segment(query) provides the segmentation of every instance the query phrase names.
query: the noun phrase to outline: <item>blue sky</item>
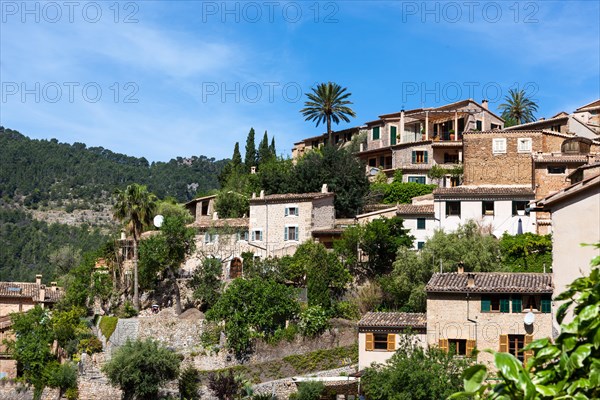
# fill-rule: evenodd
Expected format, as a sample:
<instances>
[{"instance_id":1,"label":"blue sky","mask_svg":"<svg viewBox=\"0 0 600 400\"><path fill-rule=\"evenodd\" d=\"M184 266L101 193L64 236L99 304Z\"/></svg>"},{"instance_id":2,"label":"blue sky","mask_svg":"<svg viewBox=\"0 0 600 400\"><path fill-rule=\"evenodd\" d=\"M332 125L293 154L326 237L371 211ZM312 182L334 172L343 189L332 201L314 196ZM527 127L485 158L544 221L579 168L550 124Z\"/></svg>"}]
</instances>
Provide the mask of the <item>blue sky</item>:
<instances>
[{"instance_id":1,"label":"blue sky","mask_svg":"<svg viewBox=\"0 0 600 400\"><path fill-rule=\"evenodd\" d=\"M305 94L316 82L333 81L349 88L357 116L351 123L338 128L364 124L382 114L422 106L436 106L467 98L488 98L494 111L509 88L523 88L539 103L538 117L549 117L562 110L569 111L600 97L600 4L595 1L497 1L493 2L351 1L291 1L224 2L220 1L28 2L1 0L0 51L0 124L35 138L55 138L64 142L81 142L156 161L165 161L177 156L204 155L217 158L230 157L235 141L244 144L249 128L275 136L279 154L289 154L294 141L322 133L324 129L304 120L299 113Z\"/></svg>"}]
</instances>

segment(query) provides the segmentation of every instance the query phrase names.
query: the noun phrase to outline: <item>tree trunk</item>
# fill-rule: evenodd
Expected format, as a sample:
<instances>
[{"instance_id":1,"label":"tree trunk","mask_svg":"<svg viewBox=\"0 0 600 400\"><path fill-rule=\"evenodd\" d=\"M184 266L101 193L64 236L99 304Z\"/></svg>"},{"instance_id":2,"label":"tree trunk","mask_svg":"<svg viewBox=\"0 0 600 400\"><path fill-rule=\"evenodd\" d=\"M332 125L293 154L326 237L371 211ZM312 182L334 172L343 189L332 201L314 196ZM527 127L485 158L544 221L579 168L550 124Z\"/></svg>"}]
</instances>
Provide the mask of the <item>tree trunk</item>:
<instances>
[{"instance_id":1,"label":"tree trunk","mask_svg":"<svg viewBox=\"0 0 600 400\"><path fill-rule=\"evenodd\" d=\"M172 269L169 268L169 272L170 278L171 279L174 290L175 298L175 308L176 315L180 315L182 311L180 290L177 282L177 278L175 274Z\"/></svg>"},{"instance_id":2,"label":"tree trunk","mask_svg":"<svg viewBox=\"0 0 600 400\"><path fill-rule=\"evenodd\" d=\"M133 255L134 277L134 306L137 311L141 310L140 309L139 299L138 276L138 244L136 239L134 237L133 244Z\"/></svg>"},{"instance_id":3,"label":"tree trunk","mask_svg":"<svg viewBox=\"0 0 600 400\"><path fill-rule=\"evenodd\" d=\"M334 144L334 142L331 129L331 116L328 115L327 118L327 131L329 143L329 145L333 146Z\"/></svg>"}]
</instances>

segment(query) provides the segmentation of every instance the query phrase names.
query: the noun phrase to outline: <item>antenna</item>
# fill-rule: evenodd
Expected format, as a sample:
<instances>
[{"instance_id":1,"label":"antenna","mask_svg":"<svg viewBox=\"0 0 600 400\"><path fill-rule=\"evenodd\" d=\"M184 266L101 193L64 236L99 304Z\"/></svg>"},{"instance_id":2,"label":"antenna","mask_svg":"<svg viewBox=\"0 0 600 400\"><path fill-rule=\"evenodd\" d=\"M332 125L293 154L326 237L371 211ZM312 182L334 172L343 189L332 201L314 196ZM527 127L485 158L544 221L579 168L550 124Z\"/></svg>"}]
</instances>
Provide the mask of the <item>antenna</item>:
<instances>
[{"instance_id":1,"label":"antenna","mask_svg":"<svg viewBox=\"0 0 600 400\"><path fill-rule=\"evenodd\" d=\"M535 314L532 314L534 313L530 311L525 315L524 320L525 325L530 326L535 322Z\"/></svg>"},{"instance_id":2,"label":"antenna","mask_svg":"<svg viewBox=\"0 0 600 400\"><path fill-rule=\"evenodd\" d=\"M153 223L155 227L160 228L162 225L164 221L164 217L161 215L156 215L153 220Z\"/></svg>"}]
</instances>

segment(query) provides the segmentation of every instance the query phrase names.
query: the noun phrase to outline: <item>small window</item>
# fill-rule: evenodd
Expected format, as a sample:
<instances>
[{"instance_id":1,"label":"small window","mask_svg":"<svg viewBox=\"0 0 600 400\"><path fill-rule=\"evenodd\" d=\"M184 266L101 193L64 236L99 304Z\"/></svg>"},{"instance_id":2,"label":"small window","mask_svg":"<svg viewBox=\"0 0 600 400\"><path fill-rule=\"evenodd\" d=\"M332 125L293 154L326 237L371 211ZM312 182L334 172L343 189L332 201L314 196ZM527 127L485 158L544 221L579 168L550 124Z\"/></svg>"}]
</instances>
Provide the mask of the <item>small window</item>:
<instances>
[{"instance_id":1,"label":"small window","mask_svg":"<svg viewBox=\"0 0 600 400\"><path fill-rule=\"evenodd\" d=\"M255 230L253 231L252 232L252 241L263 241L262 230Z\"/></svg>"},{"instance_id":2,"label":"small window","mask_svg":"<svg viewBox=\"0 0 600 400\"><path fill-rule=\"evenodd\" d=\"M481 313L493 312L510 313L510 297L492 296L482 296L481 301Z\"/></svg>"},{"instance_id":3,"label":"small window","mask_svg":"<svg viewBox=\"0 0 600 400\"><path fill-rule=\"evenodd\" d=\"M459 355L466 356L467 352L467 340L465 339L448 339L448 341L449 351L455 355Z\"/></svg>"},{"instance_id":4,"label":"small window","mask_svg":"<svg viewBox=\"0 0 600 400\"><path fill-rule=\"evenodd\" d=\"M459 162L459 158L458 154L444 153L444 163L448 164L451 163L457 163Z\"/></svg>"},{"instance_id":5,"label":"small window","mask_svg":"<svg viewBox=\"0 0 600 400\"><path fill-rule=\"evenodd\" d=\"M508 335L508 352L514 356L522 362L524 361L524 352L522 351L525 346L525 335Z\"/></svg>"},{"instance_id":6,"label":"small window","mask_svg":"<svg viewBox=\"0 0 600 400\"><path fill-rule=\"evenodd\" d=\"M412 151L412 163L415 164L419 164L428 163L428 152L426 151Z\"/></svg>"},{"instance_id":7,"label":"small window","mask_svg":"<svg viewBox=\"0 0 600 400\"><path fill-rule=\"evenodd\" d=\"M422 230L426 229L426 219L424 218L417 218L417 228L418 230Z\"/></svg>"},{"instance_id":8,"label":"small window","mask_svg":"<svg viewBox=\"0 0 600 400\"><path fill-rule=\"evenodd\" d=\"M386 333L374 333L373 336L373 348L376 350L386 350L387 352L388 346L388 334Z\"/></svg>"},{"instance_id":9,"label":"small window","mask_svg":"<svg viewBox=\"0 0 600 400\"><path fill-rule=\"evenodd\" d=\"M459 216L460 218L461 212L461 203L457 201L450 201L446 202L446 216Z\"/></svg>"},{"instance_id":10,"label":"small window","mask_svg":"<svg viewBox=\"0 0 600 400\"><path fill-rule=\"evenodd\" d=\"M528 311L540 311L540 306L539 297L534 295L527 295L523 296L523 310Z\"/></svg>"},{"instance_id":11,"label":"small window","mask_svg":"<svg viewBox=\"0 0 600 400\"><path fill-rule=\"evenodd\" d=\"M369 161L369 166L372 167L377 167L377 162L376 158L370 158Z\"/></svg>"},{"instance_id":12,"label":"small window","mask_svg":"<svg viewBox=\"0 0 600 400\"><path fill-rule=\"evenodd\" d=\"M299 212L298 207L287 207L285 210L285 216L298 216L299 214Z\"/></svg>"},{"instance_id":13,"label":"small window","mask_svg":"<svg viewBox=\"0 0 600 400\"><path fill-rule=\"evenodd\" d=\"M204 242L205 244L209 244L214 243L217 239L218 235L217 235L213 233L206 232L204 238Z\"/></svg>"},{"instance_id":14,"label":"small window","mask_svg":"<svg viewBox=\"0 0 600 400\"><path fill-rule=\"evenodd\" d=\"M372 130L372 134L373 140L379 140L380 138L380 127L374 127Z\"/></svg>"},{"instance_id":15,"label":"small window","mask_svg":"<svg viewBox=\"0 0 600 400\"><path fill-rule=\"evenodd\" d=\"M513 216L520 215L529 215L528 201L513 201L512 204L512 214Z\"/></svg>"},{"instance_id":16,"label":"small window","mask_svg":"<svg viewBox=\"0 0 600 400\"><path fill-rule=\"evenodd\" d=\"M284 230L284 240L287 241L297 241L298 239L298 228L297 226L293 226L291 227L285 227Z\"/></svg>"},{"instance_id":17,"label":"small window","mask_svg":"<svg viewBox=\"0 0 600 400\"><path fill-rule=\"evenodd\" d=\"M496 130L500 129L500 125L492 123L491 124L491 130Z\"/></svg>"},{"instance_id":18,"label":"small window","mask_svg":"<svg viewBox=\"0 0 600 400\"><path fill-rule=\"evenodd\" d=\"M425 242L420 241L418 242L417 243L417 249L419 250L423 249Z\"/></svg>"},{"instance_id":19,"label":"small window","mask_svg":"<svg viewBox=\"0 0 600 400\"><path fill-rule=\"evenodd\" d=\"M561 125L552 125L551 127L551 131L558 132L560 132Z\"/></svg>"},{"instance_id":20,"label":"small window","mask_svg":"<svg viewBox=\"0 0 600 400\"><path fill-rule=\"evenodd\" d=\"M493 141L493 154L502 154L506 153L506 138L494 138Z\"/></svg>"},{"instance_id":21,"label":"small window","mask_svg":"<svg viewBox=\"0 0 600 400\"><path fill-rule=\"evenodd\" d=\"M237 232L237 240L240 241L248 241L249 237L249 232L247 231Z\"/></svg>"},{"instance_id":22,"label":"small window","mask_svg":"<svg viewBox=\"0 0 600 400\"><path fill-rule=\"evenodd\" d=\"M476 123L476 130L481 131L482 129L482 122L481 120L477 120Z\"/></svg>"},{"instance_id":23,"label":"small window","mask_svg":"<svg viewBox=\"0 0 600 400\"><path fill-rule=\"evenodd\" d=\"M547 169L547 173L550 174L564 174L566 171L566 166L548 166Z\"/></svg>"},{"instance_id":24,"label":"small window","mask_svg":"<svg viewBox=\"0 0 600 400\"><path fill-rule=\"evenodd\" d=\"M485 216L493 216L494 214L494 201L483 201L482 204L482 215Z\"/></svg>"},{"instance_id":25,"label":"small window","mask_svg":"<svg viewBox=\"0 0 600 400\"><path fill-rule=\"evenodd\" d=\"M426 182L426 177L422 176L409 176L408 178L408 182L412 182L416 183L425 184Z\"/></svg>"},{"instance_id":26,"label":"small window","mask_svg":"<svg viewBox=\"0 0 600 400\"><path fill-rule=\"evenodd\" d=\"M551 298L549 297L542 297L540 301L541 312L544 313L550 313L551 311L552 304L551 303Z\"/></svg>"},{"instance_id":27,"label":"small window","mask_svg":"<svg viewBox=\"0 0 600 400\"><path fill-rule=\"evenodd\" d=\"M521 153L530 153L532 150L532 139L530 138L519 138L517 142L518 144L518 152Z\"/></svg>"}]
</instances>

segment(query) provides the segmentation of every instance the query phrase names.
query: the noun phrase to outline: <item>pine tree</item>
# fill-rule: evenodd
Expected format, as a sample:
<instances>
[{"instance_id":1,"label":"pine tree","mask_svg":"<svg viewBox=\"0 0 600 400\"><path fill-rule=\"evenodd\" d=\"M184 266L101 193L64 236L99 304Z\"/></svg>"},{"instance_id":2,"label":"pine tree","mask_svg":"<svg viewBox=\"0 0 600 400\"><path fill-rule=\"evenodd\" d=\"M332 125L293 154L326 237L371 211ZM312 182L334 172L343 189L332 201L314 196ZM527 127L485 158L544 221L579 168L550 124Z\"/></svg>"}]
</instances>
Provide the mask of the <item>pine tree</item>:
<instances>
[{"instance_id":1,"label":"pine tree","mask_svg":"<svg viewBox=\"0 0 600 400\"><path fill-rule=\"evenodd\" d=\"M263 138L260 143L259 145L258 154L258 163L256 164L263 164L270 160L271 156L271 152L270 150L267 131L265 131Z\"/></svg>"},{"instance_id":2,"label":"pine tree","mask_svg":"<svg viewBox=\"0 0 600 400\"><path fill-rule=\"evenodd\" d=\"M239 167L242 163L242 160L239 148L239 142L236 142L235 145L233 154L232 159L232 163L235 168Z\"/></svg>"},{"instance_id":3,"label":"pine tree","mask_svg":"<svg viewBox=\"0 0 600 400\"><path fill-rule=\"evenodd\" d=\"M275 139L273 135L270 146L270 151L273 157L275 157L278 155L276 154Z\"/></svg>"},{"instance_id":4,"label":"pine tree","mask_svg":"<svg viewBox=\"0 0 600 400\"><path fill-rule=\"evenodd\" d=\"M250 171L251 167L256 165L256 159L257 153L256 155L255 136L255 132L253 128L251 128L247 137L246 145L245 150L245 156L244 163L247 171Z\"/></svg>"}]
</instances>

